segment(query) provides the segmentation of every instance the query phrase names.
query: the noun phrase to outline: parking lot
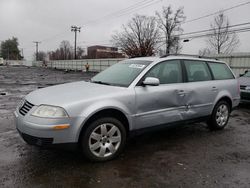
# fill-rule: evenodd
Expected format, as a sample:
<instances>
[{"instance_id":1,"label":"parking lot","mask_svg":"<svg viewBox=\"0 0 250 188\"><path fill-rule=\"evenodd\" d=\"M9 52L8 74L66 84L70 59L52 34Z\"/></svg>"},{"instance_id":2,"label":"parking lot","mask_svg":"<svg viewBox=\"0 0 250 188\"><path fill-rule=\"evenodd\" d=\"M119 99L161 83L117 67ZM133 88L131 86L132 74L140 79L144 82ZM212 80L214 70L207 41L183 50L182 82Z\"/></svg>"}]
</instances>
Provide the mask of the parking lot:
<instances>
[{"instance_id":1,"label":"parking lot","mask_svg":"<svg viewBox=\"0 0 250 188\"><path fill-rule=\"evenodd\" d=\"M80 153L75 151L53 150L40 149L26 144L20 137L15 128L13 113L19 100L31 91L44 87L62 83L83 80L87 80L95 74L93 73L75 72L67 72L42 68L14 67L10 67L0 66L0 187L106 187L110 188L115 187L230 187L250 187L250 105L244 104L232 113L229 125L222 131L210 132L204 123L187 125L156 132L139 135L130 139L127 144L125 150L120 157L112 161L104 163L91 163L85 160Z\"/></svg>"}]
</instances>

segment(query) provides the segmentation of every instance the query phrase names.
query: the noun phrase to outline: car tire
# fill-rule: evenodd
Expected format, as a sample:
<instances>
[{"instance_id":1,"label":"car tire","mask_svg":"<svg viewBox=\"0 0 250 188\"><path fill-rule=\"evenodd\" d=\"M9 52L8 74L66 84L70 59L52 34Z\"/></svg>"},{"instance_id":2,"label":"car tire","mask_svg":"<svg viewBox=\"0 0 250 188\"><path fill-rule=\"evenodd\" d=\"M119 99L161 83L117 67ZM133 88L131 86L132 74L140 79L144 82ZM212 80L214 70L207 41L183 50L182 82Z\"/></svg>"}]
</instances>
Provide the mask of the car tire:
<instances>
[{"instance_id":1,"label":"car tire","mask_svg":"<svg viewBox=\"0 0 250 188\"><path fill-rule=\"evenodd\" d=\"M84 156L91 161L97 162L101 162L106 161L113 159L119 155L122 151L125 145L126 141L126 130L124 126L120 121L115 118L109 117L102 117L90 123L89 125L84 131L81 137L81 146Z\"/></svg>"},{"instance_id":2,"label":"car tire","mask_svg":"<svg viewBox=\"0 0 250 188\"><path fill-rule=\"evenodd\" d=\"M214 108L212 114L207 123L208 124L208 128L213 131L214 130L220 130L224 129L228 122L230 114L230 107L227 101L222 100L217 103Z\"/></svg>"}]
</instances>

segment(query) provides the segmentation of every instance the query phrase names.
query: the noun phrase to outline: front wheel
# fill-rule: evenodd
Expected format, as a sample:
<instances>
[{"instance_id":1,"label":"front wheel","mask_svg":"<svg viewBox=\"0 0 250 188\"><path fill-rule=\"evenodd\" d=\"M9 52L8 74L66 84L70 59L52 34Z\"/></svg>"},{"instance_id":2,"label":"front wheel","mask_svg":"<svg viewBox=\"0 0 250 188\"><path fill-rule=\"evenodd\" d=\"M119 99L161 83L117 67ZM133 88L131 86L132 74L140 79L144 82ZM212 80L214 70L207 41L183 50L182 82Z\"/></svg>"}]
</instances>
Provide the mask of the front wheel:
<instances>
[{"instance_id":1,"label":"front wheel","mask_svg":"<svg viewBox=\"0 0 250 188\"><path fill-rule=\"evenodd\" d=\"M216 105L210 118L208 122L208 126L210 130L220 130L225 129L223 128L227 125L229 118L230 112L230 108L228 102L224 101L219 101Z\"/></svg>"},{"instance_id":2,"label":"front wheel","mask_svg":"<svg viewBox=\"0 0 250 188\"><path fill-rule=\"evenodd\" d=\"M94 161L105 161L110 160L114 158L119 155L124 147L126 140L126 132L125 128L122 123L118 120L114 118L109 117L105 117L96 120L90 124L82 135L82 141L81 139L82 149L84 154L89 160Z\"/></svg>"}]
</instances>

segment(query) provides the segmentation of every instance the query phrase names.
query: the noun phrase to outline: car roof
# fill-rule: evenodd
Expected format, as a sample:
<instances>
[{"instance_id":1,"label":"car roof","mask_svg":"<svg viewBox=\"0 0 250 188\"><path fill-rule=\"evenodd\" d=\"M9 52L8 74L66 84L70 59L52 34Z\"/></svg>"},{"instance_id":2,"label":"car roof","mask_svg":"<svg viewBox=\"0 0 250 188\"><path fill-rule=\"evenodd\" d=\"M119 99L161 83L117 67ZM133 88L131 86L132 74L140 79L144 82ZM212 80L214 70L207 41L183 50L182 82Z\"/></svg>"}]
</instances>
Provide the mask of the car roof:
<instances>
[{"instance_id":1,"label":"car roof","mask_svg":"<svg viewBox=\"0 0 250 188\"><path fill-rule=\"evenodd\" d=\"M185 55L168 55L170 56L162 57L153 56L147 57L141 57L131 58L131 60L138 60L151 61L153 62L158 61L158 62L161 61L169 60L184 59L193 60L208 61L212 62L225 63L216 59L210 58L203 58Z\"/></svg>"}]
</instances>

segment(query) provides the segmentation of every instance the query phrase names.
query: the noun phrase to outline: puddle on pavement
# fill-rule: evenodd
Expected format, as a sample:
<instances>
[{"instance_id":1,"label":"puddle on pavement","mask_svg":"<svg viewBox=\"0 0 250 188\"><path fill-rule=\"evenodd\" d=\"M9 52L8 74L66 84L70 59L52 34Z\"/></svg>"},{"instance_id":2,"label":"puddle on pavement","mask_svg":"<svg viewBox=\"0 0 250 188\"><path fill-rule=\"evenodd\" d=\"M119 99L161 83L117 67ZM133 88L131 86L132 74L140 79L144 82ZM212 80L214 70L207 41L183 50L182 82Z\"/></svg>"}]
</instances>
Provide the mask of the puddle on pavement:
<instances>
[{"instance_id":1,"label":"puddle on pavement","mask_svg":"<svg viewBox=\"0 0 250 188\"><path fill-rule=\"evenodd\" d=\"M0 96L7 96L8 94L8 92L0 92Z\"/></svg>"}]
</instances>

